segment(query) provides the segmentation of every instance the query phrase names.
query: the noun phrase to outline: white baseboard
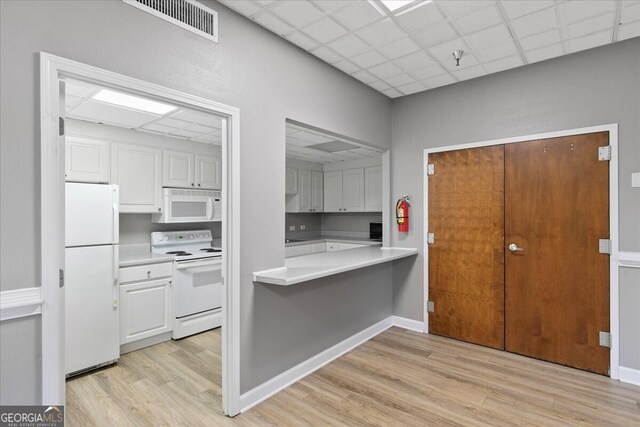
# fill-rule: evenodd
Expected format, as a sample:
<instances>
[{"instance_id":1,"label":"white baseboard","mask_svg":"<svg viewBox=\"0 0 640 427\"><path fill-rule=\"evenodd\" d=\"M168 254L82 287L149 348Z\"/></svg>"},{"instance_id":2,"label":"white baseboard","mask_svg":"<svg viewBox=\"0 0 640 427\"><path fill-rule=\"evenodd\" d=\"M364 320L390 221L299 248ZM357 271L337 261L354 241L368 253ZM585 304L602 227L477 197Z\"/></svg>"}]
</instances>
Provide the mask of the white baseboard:
<instances>
[{"instance_id":1,"label":"white baseboard","mask_svg":"<svg viewBox=\"0 0 640 427\"><path fill-rule=\"evenodd\" d=\"M43 301L40 287L35 287L31 288L25 288L14 290L0 292L0 321L2 321L35 315L36 314L41 314L41 308Z\"/></svg>"},{"instance_id":2,"label":"white baseboard","mask_svg":"<svg viewBox=\"0 0 640 427\"><path fill-rule=\"evenodd\" d=\"M325 365L384 331L393 325L392 320L393 315L381 321L329 348L286 371L260 385L241 395L240 402L241 412L244 412Z\"/></svg>"},{"instance_id":3,"label":"white baseboard","mask_svg":"<svg viewBox=\"0 0 640 427\"><path fill-rule=\"evenodd\" d=\"M425 332L424 328L424 324L422 321L418 321L411 319L406 318L397 316L391 316L391 321L393 325L402 328L409 330L423 333Z\"/></svg>"},{"instance_id":4,"label":"white baseboard","mask_svg":"<svg viewBox=\"0 0 640 427\"><path fill-rule=\"evenodd\" d=\"M635 385L640 386L640 370L619 366L619 381Z\"/></svg>"}]
</instances>

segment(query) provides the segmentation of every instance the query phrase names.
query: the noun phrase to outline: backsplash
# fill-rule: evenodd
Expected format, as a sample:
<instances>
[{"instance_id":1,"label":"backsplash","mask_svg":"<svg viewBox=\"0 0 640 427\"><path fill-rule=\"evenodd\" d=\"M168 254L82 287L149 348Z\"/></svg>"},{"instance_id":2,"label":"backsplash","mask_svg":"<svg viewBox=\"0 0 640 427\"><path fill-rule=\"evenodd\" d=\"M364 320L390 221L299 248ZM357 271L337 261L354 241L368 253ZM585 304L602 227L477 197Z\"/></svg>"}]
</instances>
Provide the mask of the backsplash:
<instances>
[{"instance_id":1,"label":"backsplash","mask_svg":"<svg viewBox=\"0 0 640 427\"><path fill-rule=\"evenodd\" d=\"M369 238L369 222L382 222L382 213L376 212L374 213L349 213L293 214L286 214L286 222L285 235L286 239L306 238L320 235L325 236L361 238ZM289 231L289 226L295 226L295 231ZM306 230L300 230L300 225L304 225Z\"/></svg>"},{"instance_id":2,"label":"backsplash","mask_svg":"<svg viewBox=\"0 0 640 427\"><path fill-rule=\"evenodd\" d=\"M119 218L120 224L120 245L143 244L150 244L150 233L156 231L177 231L205 229L211 230L214 240L213 246L221 246L221 222L215 222L174 224L163 224L151 222L151 214L120 214Z\"/></svg>"}]
</instances>

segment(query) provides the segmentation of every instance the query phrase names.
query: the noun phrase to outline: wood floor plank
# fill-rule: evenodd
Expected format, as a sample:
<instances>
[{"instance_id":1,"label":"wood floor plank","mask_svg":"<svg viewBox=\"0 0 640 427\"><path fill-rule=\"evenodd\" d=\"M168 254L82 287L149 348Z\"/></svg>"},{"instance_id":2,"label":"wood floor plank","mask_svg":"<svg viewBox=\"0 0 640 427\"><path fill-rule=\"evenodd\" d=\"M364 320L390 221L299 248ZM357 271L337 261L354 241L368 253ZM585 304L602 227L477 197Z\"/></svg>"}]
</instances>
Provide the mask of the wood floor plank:
<instances>
[{"instance_id":1,"label":"wood floor plank","mask_svg":"<svg viewBox=\"0 0 640 427\"><path fill-rule=\"evenodd\" d=\"M221 351L219 329L125 354L116 365L67 381L67 426L243 426L251 427L274 426L555 426L640 426L640 388L618 382L602 376L449 339L395 328L391 328L234 419L223 416L221 408Z\"/></svg>"}]
</instances>

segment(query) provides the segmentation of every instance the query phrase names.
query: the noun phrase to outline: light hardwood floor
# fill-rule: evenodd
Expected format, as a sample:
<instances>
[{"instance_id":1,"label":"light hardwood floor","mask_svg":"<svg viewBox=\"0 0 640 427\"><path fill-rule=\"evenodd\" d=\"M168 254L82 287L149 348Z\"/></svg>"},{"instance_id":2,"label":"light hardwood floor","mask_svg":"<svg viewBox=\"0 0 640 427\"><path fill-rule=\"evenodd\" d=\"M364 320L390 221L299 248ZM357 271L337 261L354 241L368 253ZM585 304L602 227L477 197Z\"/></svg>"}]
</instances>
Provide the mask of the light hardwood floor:
<instances>
[{"instance_id":1,"label":"light hardwood floor","mask_svg":"<svg viewBox=\"0 0 640 427\"><path fill-rule=\"evenodd\" d=\"M227 426L299 426L303 425L318 426L432 426L518 425L541 426L593 425L610 426L640 426L640 388L620 383L598 375L444 338L391 328L247 412L231 420L221 414L220 371L220 335L218 329L177 341L168 342L124 355L116 366L67 381L67 426Z\"/></svg>"}]
</instances>

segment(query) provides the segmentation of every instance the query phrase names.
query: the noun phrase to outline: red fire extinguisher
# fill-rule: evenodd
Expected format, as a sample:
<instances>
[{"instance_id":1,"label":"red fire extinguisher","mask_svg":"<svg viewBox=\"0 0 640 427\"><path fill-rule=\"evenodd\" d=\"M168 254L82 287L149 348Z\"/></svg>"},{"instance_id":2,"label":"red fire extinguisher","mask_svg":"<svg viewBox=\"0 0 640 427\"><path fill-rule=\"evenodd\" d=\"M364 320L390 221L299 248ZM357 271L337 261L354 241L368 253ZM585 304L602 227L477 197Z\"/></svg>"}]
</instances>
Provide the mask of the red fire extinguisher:
<instances>
[{"instance_id":1,"label":"red fire extinguisher","mask_svg":"<svg viewBox=\"0 0 640 427\"><path fill-rule=\"evenodd\" d=\"M409 228L409 207L410 207L408 195L404 195L397 201L396 208L396 219L398 226L398 232L408 232Z\"/></svg>"}]
</instances>

